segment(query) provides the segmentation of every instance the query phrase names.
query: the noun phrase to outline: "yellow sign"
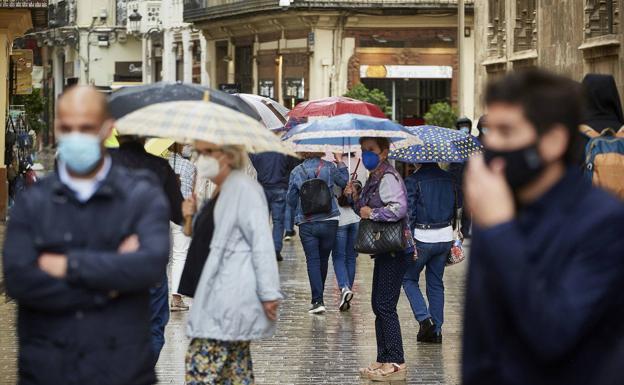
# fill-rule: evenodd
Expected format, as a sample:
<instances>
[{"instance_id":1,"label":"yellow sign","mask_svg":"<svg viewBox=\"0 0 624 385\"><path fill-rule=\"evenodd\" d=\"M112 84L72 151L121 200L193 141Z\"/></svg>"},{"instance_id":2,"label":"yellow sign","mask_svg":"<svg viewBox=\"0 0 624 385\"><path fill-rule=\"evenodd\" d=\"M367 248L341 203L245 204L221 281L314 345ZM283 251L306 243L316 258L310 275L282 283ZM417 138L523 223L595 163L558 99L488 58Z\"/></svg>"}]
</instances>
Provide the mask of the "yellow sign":
<instances>
[{"instance_id":1,"label":"yellow sign","mask_svg":"<svg viewBox=\"0 0 624 385\"><path fill-rule=\"evenodd\" d=\"M375 66L369 66L366 70L366 77L371 78L386 78L387 74L387 71L384 65L377 65Z\"/></svg>"},{"instance_id":2,"label":"yellow sign","mask_svg":"<svg viewBox=\"0 0 624 385\"><path fill-rule=\"evenodd\" d=\"M11 60L13 65L14 85L13 94L18 95L24 95L31 94L33 89L32 82L33 58L33 54L32 50L24 49L14 49L11 54Z\"/></svg>"}]
</instances>

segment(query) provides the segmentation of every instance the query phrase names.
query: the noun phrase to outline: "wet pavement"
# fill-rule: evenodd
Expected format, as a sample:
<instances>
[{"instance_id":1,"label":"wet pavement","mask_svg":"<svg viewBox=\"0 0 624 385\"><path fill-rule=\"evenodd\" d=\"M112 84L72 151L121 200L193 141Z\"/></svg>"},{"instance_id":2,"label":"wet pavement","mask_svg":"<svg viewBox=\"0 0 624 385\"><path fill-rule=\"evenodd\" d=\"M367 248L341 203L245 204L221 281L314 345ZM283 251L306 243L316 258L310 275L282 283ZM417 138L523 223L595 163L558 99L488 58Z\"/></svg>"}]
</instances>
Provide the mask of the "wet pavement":
<instances>
[{"instance_id":1,"label":"wet pavement","mask_svg":"<svg viewBox=\"0 0 624 385\"><path fill-rule=\"evenodd\" d=\"M286 260L280 263L282 286L286 299L282 307L277 333L274 338L252 344L252 353L257 384L366 384L370 382L359 378L358 368L375 360L376 348L374 329L374 316L370 307L370 293L373 263L369 257L361 255L358 259L356 282L354 286L355 295L350 312L341 313L337 310L339 302L339 294L332 269L327 279L325 302L329 311L323 316L314 316L307 313L310 298L305 259L299 241L285 244L283 254ZM442 345L416 344L418 328L406 297L402 295L399 305L399 311L409 372L407 384L438 384L455 385L460 384L459 361L460 355L461 319L466 263L446 269L445 275L446 295L444 341ZM184 334L185 321L187 313L173 313L167 329L167 341L157 368L160 384L184 384L184 356L188 342Z\"/></svg>"},{"instance_id":2,"label":"wet pavement","mask_svg":"<svg viewBox=\"0 0 624 385\"><path fill-rule=\"evenodd\" d=\"M341 314L338 310L339 296L332 269L328 277L325 298L329 311L323 316L308 315L309 291L305 261L300 242L285 243L284 260L280 265L282 287L287 298L283 304L277 333L274 338L254 343L252 349L257 383L266 385L289 384L366 384L370 382L359 378L357 369L375 360L376 348L374 330L374 316L370 307L370 285L372 274L372 261L366 255L358 258L358 270L354 290L356 294L349 312ZM438 384L455 385L460 384L459 371L461 319L465 271L467 263L447 269L445 274L446 294L444 341L443 345L425 345L415 343L418 327L405 296L401 297L399 308L407 363L409 367L408 384ZM184 356L188 343L184 333L187 313L172 313L170 322L167 328L167 341L157 368L160 384L184 384ZM0 384L15 384L16 356L17 352L15 336L15 307L13 302L6 302L3 293L0 297Z\"/></svg>"}]
</instances>

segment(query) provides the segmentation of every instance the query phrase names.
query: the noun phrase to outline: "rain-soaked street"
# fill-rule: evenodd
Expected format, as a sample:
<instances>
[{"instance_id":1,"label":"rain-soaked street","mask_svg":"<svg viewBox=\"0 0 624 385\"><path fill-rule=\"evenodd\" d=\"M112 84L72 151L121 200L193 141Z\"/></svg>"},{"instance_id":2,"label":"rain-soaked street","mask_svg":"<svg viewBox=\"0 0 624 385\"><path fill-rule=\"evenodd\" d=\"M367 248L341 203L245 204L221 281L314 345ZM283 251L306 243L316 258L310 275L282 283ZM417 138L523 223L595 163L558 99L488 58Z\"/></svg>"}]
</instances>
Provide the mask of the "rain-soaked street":
<instances>
[{"instance_id":1,"label":"rain-soaked street","mask_svg":"<svg viewBox=\"0 0 624 385\"><path fill-rule=\"evenodd\" d=\"M282 288L287 298L283 304L276 337L252 345L257 384L366 384L367 380L360 380L357 369L375 360L374 316L370 307L370 285L372 274L372 261L367 257L359 257L353 306L349 313L338 312L339 296L331 267L325 294L325 301L329 311L323 316L312 316L307 313L309 302L309 286L307 278L305 258L299 242L285 243L284 260L280 265ZM408 384L442 384L455 385L460 383L459 370L461 318L466 263L447 269L445 274L446 294L444 341L442 345L425 345L416 343L418 328L405 295L401 297L399 308L407 362L409 366ZM184 356L188 342L184 334L186 313L172 313L171 320L167 328L167 341L157 368L160 384L183 384Z\"/></svg>"},{"instance_id":2,"label":"rain-soaked street","mask_svg":"<svg viewBox=\"0 0 624 385\"><path fill-rule=\"evenodd\" d=\"M285 243L284 260L280 265L283 292L287 297L283 304L276 337L252 345L257 383L270 385L285 384L367 384L358 377L357 369L375 359L374 317L370 305L370 286L373 262L367 257L358 257L358 272L354 289L356 293L350 312L342 313L338 311L339 296L331 267L326 290L326 303L329 311L323 316L312 316L308 314L309 290L305 260L299 240ZM425 345L416 343L417 326L405 295L401 297L399 308L407 362L409 366L408 384L455 385L460 383L459 370L461 311L466 263L457 266L446 269L445 275L446 293L444 340L442 345ZM170 322L167 328L167 341L157 368L160 384L173 384L180 385L184 383L184 356L188 342L185 336L186 313L172 313ZM14 302L0 302L0 385L16 384L16 351Z\"/></svg>"}]
</instances>

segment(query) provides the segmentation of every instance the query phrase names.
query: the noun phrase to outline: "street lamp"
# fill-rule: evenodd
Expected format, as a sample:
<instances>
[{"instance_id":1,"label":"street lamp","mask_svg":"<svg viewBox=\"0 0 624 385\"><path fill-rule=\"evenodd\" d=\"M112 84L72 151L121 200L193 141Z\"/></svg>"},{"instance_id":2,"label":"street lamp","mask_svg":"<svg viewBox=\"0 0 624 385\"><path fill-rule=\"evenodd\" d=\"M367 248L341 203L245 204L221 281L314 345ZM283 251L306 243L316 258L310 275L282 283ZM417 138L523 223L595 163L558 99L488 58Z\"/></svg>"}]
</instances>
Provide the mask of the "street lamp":
<instances>
[{"instance_id":1,"label":"street lamp","mask_svg":"<svg viewBox=\"0 0 624 385\"><path fill-rule=\"evenodd\" d=\"M135 35L140 33L142 16L138 11L137 9L134 9L132 13L128 16L130 33L135 34Z\"/></svg>"}]
</instances>

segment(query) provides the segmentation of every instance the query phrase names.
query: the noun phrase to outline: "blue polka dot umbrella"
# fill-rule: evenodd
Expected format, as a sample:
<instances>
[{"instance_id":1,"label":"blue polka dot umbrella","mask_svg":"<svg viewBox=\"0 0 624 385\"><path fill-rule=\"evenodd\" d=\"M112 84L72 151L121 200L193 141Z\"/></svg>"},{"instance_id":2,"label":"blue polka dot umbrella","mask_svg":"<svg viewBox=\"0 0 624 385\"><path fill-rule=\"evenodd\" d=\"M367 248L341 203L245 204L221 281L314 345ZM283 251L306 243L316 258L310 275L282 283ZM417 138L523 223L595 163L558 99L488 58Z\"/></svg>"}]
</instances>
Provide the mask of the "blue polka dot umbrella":
<instances>
[{"instance_id":1,"label":"blue polka dot umbrella","mask_svg":"<svg viewBox=\"0 0 624 385\"><path fill-rule=\"evenodd\" d=\"M481 152L482 146L476 137L459 131L440 127L426 125L426 126L405 127L406 129L419 138L423 143L407 147L395 149L390 153L390 158L399 161L407 163L461 163L467 161L471 156Z\"/></svg>"}]
</instances>

